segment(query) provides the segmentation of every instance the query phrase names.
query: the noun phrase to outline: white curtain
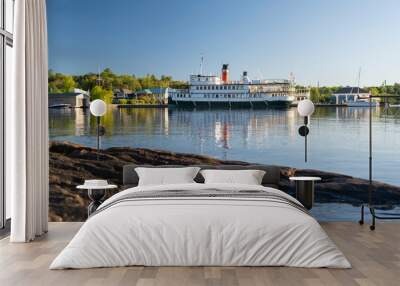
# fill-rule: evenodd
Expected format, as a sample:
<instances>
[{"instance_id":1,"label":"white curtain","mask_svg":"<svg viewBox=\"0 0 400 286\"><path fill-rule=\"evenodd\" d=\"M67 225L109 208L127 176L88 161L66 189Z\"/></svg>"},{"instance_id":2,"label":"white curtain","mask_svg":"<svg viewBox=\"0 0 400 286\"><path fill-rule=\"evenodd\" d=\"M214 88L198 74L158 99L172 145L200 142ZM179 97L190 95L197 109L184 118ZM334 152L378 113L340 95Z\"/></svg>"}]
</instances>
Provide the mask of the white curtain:
<instances>
[{"instance_id":1,"label":"white curtain","mask_svg":"<svg viewBox=\"0 0 400 286\"><path fill-rule=\"evenodd\" d=\"M15 93L8 105L9 109L6 116L7 128L6 153L6 162L9 176L7 186L11 188L11 233L10 242L26 242L30 241L46 232L48 228L48 195L49 191L48 172L48 62L47 41L46 0L16 0L15 5L15 21L14 44L15 60L14 81Z\"/></svg>"}]
</instances>

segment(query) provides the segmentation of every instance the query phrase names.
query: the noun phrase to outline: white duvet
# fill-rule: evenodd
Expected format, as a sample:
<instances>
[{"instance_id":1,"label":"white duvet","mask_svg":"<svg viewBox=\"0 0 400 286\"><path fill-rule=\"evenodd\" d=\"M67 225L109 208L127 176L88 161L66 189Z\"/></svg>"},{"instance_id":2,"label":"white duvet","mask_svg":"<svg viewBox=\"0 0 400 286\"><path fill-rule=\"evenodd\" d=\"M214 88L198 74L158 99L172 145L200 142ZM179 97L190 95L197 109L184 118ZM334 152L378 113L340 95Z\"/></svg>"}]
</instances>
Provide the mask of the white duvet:
<instances>
[{"instance_id":1,"label":"white duvet","mask_svg":"<svg viewBox=\"0 0 400 286\"><path fill-rule=\"evenodd\" d=\"M350 264L339 249L334 244L314 218L291 206L257 199L234 199L228 198L218 198L154 199L138 201L127 201L116 204L93 216L86 221L72 240L51 264L49 269L107 267L135 265L156 266L280 266L350 268ZM283 195L294 201L295 199L276 189L253 185L223 184L182 184L176 185L136 187L126 190L115 195L103 203L102 207L131 192L174 190L198 190L213 188L235 190L263 190Z\"/></svg>"}]
</instances>

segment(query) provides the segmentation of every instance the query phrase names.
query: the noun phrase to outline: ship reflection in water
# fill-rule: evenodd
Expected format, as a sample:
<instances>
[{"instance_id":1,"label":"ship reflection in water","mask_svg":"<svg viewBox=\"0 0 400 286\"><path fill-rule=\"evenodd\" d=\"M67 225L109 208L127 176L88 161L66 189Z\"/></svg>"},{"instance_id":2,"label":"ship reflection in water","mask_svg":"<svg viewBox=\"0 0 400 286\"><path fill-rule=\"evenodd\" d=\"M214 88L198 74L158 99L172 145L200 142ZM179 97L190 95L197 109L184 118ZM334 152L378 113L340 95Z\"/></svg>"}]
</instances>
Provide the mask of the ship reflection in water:
<instances>
[{"instance_id":1,"label":"ship reflection in water","mask_svg":"<svg viewBox=\"0 0 400 286\"><path fill-rule=\"evenodd\" d=\"M102 123L106 128L106 134L102 140L102 148L119 146L140 147L169 150L178 152L209 155L223 159L307 168L338 172L364 178L368 177L368 108L329 107L317 108L311 120L311 130L309 138L309 163L304 163L303 151L304 145L302 137L298 136L297 131L303 119L299 117L295 108L287 109L267 109L257 110L245 109L219 110L141 109L120 109L111 107L102 119ZM374 138L374 179L400 185L400 148L400 107L387 110L380 108L374 108L373 118ZM90 115L89 110L75 109L50 109L49 114L50 140L65 140L88 146L95 146L95 119Z\"/></svg>"}]
</instances>

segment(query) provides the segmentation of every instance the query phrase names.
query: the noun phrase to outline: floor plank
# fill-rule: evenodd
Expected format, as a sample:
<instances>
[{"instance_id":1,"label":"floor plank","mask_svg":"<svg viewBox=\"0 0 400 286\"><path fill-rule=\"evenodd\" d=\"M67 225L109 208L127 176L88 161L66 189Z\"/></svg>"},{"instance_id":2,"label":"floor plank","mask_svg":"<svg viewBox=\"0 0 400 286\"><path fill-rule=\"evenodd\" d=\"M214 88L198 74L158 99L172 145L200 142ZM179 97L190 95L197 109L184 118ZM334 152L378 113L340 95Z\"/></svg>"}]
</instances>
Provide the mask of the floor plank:
<instances>
[{"instance_id":1,"label":"floor plank","mask_svg":"<svg viewBox=\"0 0 400 286\"><path fill-rule=\"evenodd\" d=\"M370 231L367 225L362 226L351 222L334 222L330 223L322 223L323 228L343 252L352 264L353 268L348 270L336 269L314 269L279 267L129 267L77 270L64 270L52 271L48 270L50 263L80 228L81 223L50 223L50 229L49 233L29 244L10 244L7 238L0 240L0 285L5 286L27 285L31 286L60 285L83 285L87 286L100 285L172 286L190 285L197 286L215 286L219 285L236 286L297 285L312 286L321 285L390 286L399 285L398 274L400 270L400 224L392 222L378 224L376 232Z\"/></svg>"}]
</instances>

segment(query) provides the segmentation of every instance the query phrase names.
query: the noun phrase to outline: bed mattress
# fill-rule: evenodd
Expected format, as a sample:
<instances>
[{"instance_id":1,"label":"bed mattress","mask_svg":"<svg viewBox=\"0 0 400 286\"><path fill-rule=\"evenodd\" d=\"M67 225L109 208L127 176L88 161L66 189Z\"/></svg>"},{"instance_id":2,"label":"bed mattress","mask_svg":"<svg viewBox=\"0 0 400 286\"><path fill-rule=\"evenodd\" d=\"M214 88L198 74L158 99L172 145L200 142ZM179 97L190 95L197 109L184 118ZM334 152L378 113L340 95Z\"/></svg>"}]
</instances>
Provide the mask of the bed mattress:
<instances>
[{"instance_id":1,"label":"bed mattress","mask_svg":"<svg viewBox=\"0 0 400 286\"><path fill-rule=\"evenodd\" d=\"M105 201L99 208L84 224L72 240L51 264L50 269L110 267L139 265L150 266L277 266L351 268L349 262L317 222L297 200L279 190L262 186L229 184L198 184L194 183L159 186L147 186L131 188L117 194Z\"/></svg>"}]
</instances>

